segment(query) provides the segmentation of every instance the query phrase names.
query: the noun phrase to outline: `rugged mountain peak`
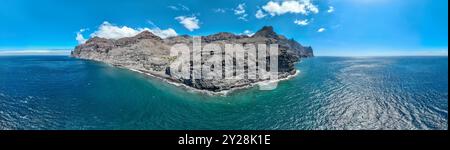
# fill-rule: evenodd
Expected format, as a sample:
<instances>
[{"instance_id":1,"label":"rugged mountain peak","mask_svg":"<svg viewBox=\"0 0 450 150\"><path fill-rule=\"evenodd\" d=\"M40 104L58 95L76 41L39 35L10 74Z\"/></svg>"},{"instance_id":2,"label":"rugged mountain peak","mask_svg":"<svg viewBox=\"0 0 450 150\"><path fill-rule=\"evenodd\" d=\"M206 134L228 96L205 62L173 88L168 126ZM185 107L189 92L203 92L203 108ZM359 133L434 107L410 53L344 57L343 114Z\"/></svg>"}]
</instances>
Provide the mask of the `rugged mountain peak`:
<instances>
[{"instance_id":1,"label":"rugged mountain peak","mask_svg":"<svg viewBox=\"0 0 450 150\"><path fill-rule=\"evenodd\" d=\"M219 33L203 37L202 37L206 42L215 41L223 40L238 39L245 37L247 36L238 35L232 34L234 33L224 32L219 32Z\"/></svg>"},{"instance_id":2,"label":"rugged mountain peak","mask_svg":"<svg viewBox=\"0 0 450 150\"><path fill-rule=\"evenodd\" d=\"M145 30L146 31L143 31L134 37L134 38L141 39L161 39L161 38L155 35L149 31Z\"/></svg>"},{"instance_id":3,"label":"rugged mountain peak","mask_svg":"<svg viewBox=\"0 0 450 150\"><path fill-rule=\"evenodd\" d=\"M252 37L261 37L274 38L278 37L277 33L275 33L273 27L271 26L264 26L264 27L255 33Z\"/></svg>"}]
</instances>

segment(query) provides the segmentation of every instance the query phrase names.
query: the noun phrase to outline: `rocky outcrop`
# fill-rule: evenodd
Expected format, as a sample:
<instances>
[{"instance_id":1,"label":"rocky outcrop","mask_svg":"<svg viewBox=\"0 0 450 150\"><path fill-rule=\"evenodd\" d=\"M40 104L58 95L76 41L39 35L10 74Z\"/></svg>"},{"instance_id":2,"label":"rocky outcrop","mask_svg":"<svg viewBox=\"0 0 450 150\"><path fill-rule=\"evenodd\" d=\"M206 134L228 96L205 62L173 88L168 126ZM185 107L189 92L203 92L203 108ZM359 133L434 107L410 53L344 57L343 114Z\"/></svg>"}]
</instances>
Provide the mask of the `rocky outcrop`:
<instances>
[{"instance_id":1,"label":"rocky outcrop","mask_svg":"<svg viewBox=\"0 0 450 150\"><path fill-rule=\"evenodd\" d=\"M84 44L79 45L72 51L71 56L78 58L98 61L113 65L143 72L175 82L181 83L197 89L212 91L216 92L244 86L263 80L263 79L183 79L173 76L170 72L170 65L175 58L170 57L170 47L176 44L183 43L192 46L193 38L187 35L178 36L174 37L170 37L163 39L147 31L145 31L133 37L122 38L115 40L96 37L90 39ZM230 33L223 32L212 35L202 37L202 45L212 43L219 44L223 49L225 43L246 44L279 44L278 70L280 78L284 78L295 73L294 64L299 61L302 57L314 57L312 47L305 47L294 40L275 33L272 27L267 26L256 32L253 36L241 35L237 35Z\"/></svg>"}]
</instances>

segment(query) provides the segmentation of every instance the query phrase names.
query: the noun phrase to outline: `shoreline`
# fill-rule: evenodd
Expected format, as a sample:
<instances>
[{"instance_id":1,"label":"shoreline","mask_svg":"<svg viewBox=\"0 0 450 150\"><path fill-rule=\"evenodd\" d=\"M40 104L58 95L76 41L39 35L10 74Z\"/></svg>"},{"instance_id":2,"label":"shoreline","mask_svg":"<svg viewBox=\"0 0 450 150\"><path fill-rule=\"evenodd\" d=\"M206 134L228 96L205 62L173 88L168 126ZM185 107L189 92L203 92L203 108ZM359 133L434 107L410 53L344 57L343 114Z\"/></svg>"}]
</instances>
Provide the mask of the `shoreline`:
<instances>
[{"instance_id":1,"label":"shoreline","mask_svg":"<svg viewBox=\"0 0 450 150\"><path fill-rule=\"evenodd\" d=\"M247 85L236 87L230 89L217 92L207 90L197 89L189 86L182 83L178 83L174 81L169 80L169 79L152 74L151 73L136 69L127 68L122 66L117 66L117 67L129 70L138 73L148 76L161 80L171 85L172 85L190 90L189 91L189 92L205 94L211 96L226 96L231 93L237 90L241 90L250 88L255 86L259 84L270 83L276 83L294 78L300 74L300 70L297 69L295 74L286 76L286 77L273 80L260 81L252 83Z\"/></svg>"},{"instance_id":2,"label":"shoreline","mask_svg":"<svg viewBox=\"0 0 450 150\"><path fill-rule=\"evenodd\" d=\"M197 89L184 84L179 82L173 81L169 78L168 78L154 74L153 74L149 71L147 71L136 69L125 67L126 66L116 65L112 64L101 61L90 59L81 58L77 57L69 56L70 57L83 60L91 61L108 65L111 67L115 67L127 70L141 74L145 75L146 76L152 77L174 86L184 88L188 90L189 92L193 93L197 93L204 94L210 96L226 96L231 93L235 91L240 90L251 88L259 84L263 84L276 83L294 78L300 74L300 70L296 69L296 72L283 78L279 78L275 80L268 80L260 81L241 86L231 88L231 89L221 91L217 92L207 90ZM302 62L300 61L295 63L297 64Z\"/></svg>"}]
</instances>

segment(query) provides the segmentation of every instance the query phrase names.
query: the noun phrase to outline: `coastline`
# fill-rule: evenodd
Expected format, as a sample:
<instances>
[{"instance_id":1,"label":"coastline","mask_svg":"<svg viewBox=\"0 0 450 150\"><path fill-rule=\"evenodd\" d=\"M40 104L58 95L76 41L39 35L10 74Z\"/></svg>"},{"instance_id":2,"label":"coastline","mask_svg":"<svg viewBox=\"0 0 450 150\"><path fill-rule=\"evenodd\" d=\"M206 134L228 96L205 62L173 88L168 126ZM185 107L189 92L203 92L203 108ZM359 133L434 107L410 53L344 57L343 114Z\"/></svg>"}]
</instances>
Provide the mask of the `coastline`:
<instances>
[{"instance_id":1,"label":"coastline","mask_svg":"<svg viewBox=\"0 0 450 150\"><path fill-rule=\"evenodd\" d=\"M191 92L196 93L205 94L211 96L226 96L231 93L237 90L241 90L250 88L255 86L255 85L267 83L276 83L294 78L295 77L299 74L300 74L300 70L296 70L296 73L292 75L288 75L287 77L281 78L274 80L259 81L247 85L236 87L234 87L230 89L217 92L213 91L198 89L189 86L184 84L175 82L163 77L146 72L141 70L123 67L124 66L117 66L117 67L125 69L145 75L151 77L161 80L169 84L179 87L187 89Z\"/></svg>"},{"instance_id":2,"label":"coastline","mask_svg":"<svg viewBox=\"0 0 450 150\"><path fill-rule=\"evenodd\" d=\"M199 89L189 86L167 77L150 72L152 71L143 70L127 67L122 65L109 63L107 62L94 59L90 59L78 57L75 57L71 55L69 57L82 60L92 61L96 63L106 64L107 65L111 67L115 67L124 69L141 74L146 75L144 76L152 77L172 85L182 88L186 89L190 92L193 93L202 94L210 96L226 96L235 91L240 90L248 89L261 84L269 84L276 83L294 78L295 77L300 74L300 70L296 69L295 73L282 77L275 80L267 80L259 81L245 85L241 85L234 87L230 89L219 91L212 91L203 89ZM293 63L295 64L302 63L301 59L300 61Z\"/></svg>"}]
</instances>

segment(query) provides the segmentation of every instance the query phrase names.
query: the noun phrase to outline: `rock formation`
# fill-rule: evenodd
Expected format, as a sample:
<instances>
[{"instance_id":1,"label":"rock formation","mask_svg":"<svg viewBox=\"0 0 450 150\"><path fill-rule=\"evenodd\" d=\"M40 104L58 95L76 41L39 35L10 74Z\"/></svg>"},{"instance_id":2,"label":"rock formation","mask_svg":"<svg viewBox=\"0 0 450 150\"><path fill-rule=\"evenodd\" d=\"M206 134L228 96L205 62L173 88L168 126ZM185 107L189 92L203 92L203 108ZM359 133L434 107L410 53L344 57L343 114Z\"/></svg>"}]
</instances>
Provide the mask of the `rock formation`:
<instances>
[{"instance_id":1,"label":"rock formation","mask_svg":"<svg viewBox=\"0 0 450 150\"><path fill-rule=\"evenodd\" d=\"M170 37L163 39L155 35L148 31L145 31L133 37L128 37L115 40L96 37L91 38L84 44L78 45L70 55L73 57L103 62L109 64L143 72L149 74L166 79L170 81L184 84L197 89L217 92L247 85L263 80L255 79L187 79L183 79L177 78L171 75L169 67L173 61L173 57L170 57L170 47L176 44L183 43L189 45L192 49L193 38L187 35ZM202 45L212 43L219 44L223 48L225 43L252 44L279 44L279 49L278 66L279 78L284 78L295 73L294 64L299 61L302 57L313 57L313 51L311 47L305 47L294 40L275 33L272 27L267 26L256 32L253 36L241 35L237 35L230 33L223 32L212 35L201 37L202 41Z\"/></svg>"}]
</instances>

